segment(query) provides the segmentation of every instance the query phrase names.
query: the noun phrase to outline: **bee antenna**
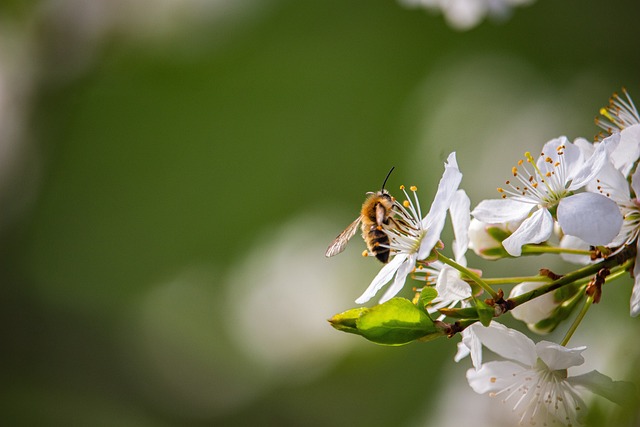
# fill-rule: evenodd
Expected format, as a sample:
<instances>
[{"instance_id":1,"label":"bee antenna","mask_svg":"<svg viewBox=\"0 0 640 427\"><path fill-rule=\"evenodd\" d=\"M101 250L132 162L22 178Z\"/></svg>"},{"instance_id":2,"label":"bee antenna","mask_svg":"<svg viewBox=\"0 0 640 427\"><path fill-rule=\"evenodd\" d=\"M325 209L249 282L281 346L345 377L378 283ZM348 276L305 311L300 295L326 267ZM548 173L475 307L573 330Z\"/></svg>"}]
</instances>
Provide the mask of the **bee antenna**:
<instances>
[{"instance_id":1,"label":"bee antenna","mask_svg":"<svg viewBox=\"0 0 640 427\"><path fill-rule=\"evenodd\" d=\"M395 168L395 166L393 166L388 173L382 185L382 189L384 189L387 181L390 176L392 172Z\"/></svg>"}]
</instances>

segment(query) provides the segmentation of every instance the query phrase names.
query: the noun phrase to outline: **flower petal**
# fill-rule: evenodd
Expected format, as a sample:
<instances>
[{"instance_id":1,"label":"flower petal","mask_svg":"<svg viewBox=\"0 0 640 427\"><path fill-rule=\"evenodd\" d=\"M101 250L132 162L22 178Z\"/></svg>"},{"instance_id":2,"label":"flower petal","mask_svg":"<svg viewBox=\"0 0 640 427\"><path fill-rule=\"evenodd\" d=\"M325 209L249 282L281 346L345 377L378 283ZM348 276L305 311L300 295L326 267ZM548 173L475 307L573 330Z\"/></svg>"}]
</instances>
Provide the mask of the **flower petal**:
<instances>
[{"instance_id":1,"label":"flower petal","mask_svg":"<svg viewBox=\"0 0 640 427\"><path fill-rule=\"evenodd\" d=\"M611 155L612 163L626 176L628 176L633 167L634 164L640 156L640 124L635 124L624 129L619 133L620 137L620 142L618 148Z\"/></svg>"},{"instance_id":2,"label":"flower petal","mask_svg":"<svg viewBox=\"0 0 640 427\"><path fill-rule=\"evenodd\" d=\"M388 283L399 268L407 259L407 254L397 254L393 259L380 270L369 286L365 291L355 302L359 304L367 303L384 285Z\"/></svg>"},{"instance_id":3,"label":"flower petal","mask_svg":"<svg viewBox=\"0 0 640 427\"><path fill-rule=\"evenodd\" d=\"M521 247L526 244L534 244L543 242L549 239L553 230L553 219L547 209L540 208L524 221L514 233L502 242L506 251L513 256L521 256Z\"/></svg>"},{"instance_id":4,"label":"flower petal","mask_svg":"<svg viewBox=\"0 0 640 427\"><path fill-rule=\"evenodd\" d=\"M517 378L519 374L527 370L519 364L508 361L492 361L484 364L477 370L473 369L469 369L466 374L468 382L472 389L477 393L482 394L501 391L506 389L515 383L514 378Z\"/></svg>"},{"instance_id":5,"label":"flower petal","mask_svg":"<svg viewBox=\"0 0 640 427\"><path fill-rule=\"evenodd\" d=\"M580 354L588 347L584 346L573 348L568 348L552 342L546 341L540 341L535 346L538 356L552 371L568 369L568 368L581 365L584 363L584 357Z\"/></svg>"},{"instance_id":6,"label":"flower petal","mask_svg":"<svg viewBox=\"0 0 640 427\"><path fill-rule=\"evenodd\" d=\"M630 303L630 315L633 317L637 317L640 312L640 252L636 256L635 264L634 269L634 274L635 280L632 292ZM640 250L640 238L637 244L639 246L638 249Z\"/></svg>"},{"instance_id":7,"label":"flower petal","mask_svg":"<svg viewBox=\"0 0 640 427\"><path fill-rule=\"evenodd\" d=\"M438 299L445 301L460 301L465 299L471 297L472 293L470 285L465 281L460 278L460 273L451 267L445 265L440 272L437 279L435 288L438 294Z\"/></svg>"},{"instance_id":8,"label":"flower petal","mask_svg":"<svg viewBox=\"0 0 640 427\"><path fill-rule=\"evenodd\" d=\"M632 177L631 186L633 190L635 193L636 197L640 197L640 168L637 168Z\"/></svg>"},{"instance_id":9,"label":"flower petal","mask_svg":"<svg viewBox=\"0 0 640 427\"><path fill-rule=\"evenodd\" d=\"M393 283L387 290L383 295L380 300L380 304L384 303L395 296L403 287L405 283L406 278L411 271L415 268L416 254L411 254L407 259L407 261L401 264L398 269Z\"/></svg>"},{"instance_id":10,"label":"flower petal","mask_svg":"<svg viewBox=\"0 0 640 427\"><path fill-rule=\"evenodd\" d=\"M513 317L528 324L535 324L542 320L549 318L559 304L555 301L554 292L549 292L512 309L511 312ZM544 284L537 282L523 282L513 287L508 298L512 298L538 288Z\"/></svg>"},{"instance_id":11,"label":"flower petal","mask_svg":"<svg viewBox=\"0 0 640 427\"><path fill-rule=\"evenodd\" d=\"M469 245L470 210L470 200L465 191L460 188L455 194L449 210L455 239L452 245L455 259L458 263L462 263L466 266L466 261L464 257Z\"/></svg>"},{"instance_id":12,"label":"flower petal","mask_svg":"<svg viewBox=\"0 0 640 427\"><path fill-rule=\"evenodd\" d=\"M522 364L530 367L535 366L536 358L535 346L534 342L525 335L518 331L509 328L497 322L492 322L490 327L485 327L478 323L471 326L472 332L476 334L481 343L490 350L502 357Z\"/></svg>"},{"instance_id":13,"label":"flower petal","mask_svg":"<svg viewBox=\"0 0 640 427\"><path fill-rule=\"evenodd\" d=\"M423 259L427 257L439 239L446 217L446 213L451 204L462 178L462 174L458 168L455 152L451 152L445 164L445 170L439 183L438 188L429 212L422 221L423 229L428 230L422 240L418 253L418 259Z\"/></svg>"},{"instance_id":14,"label":"flower petal","mask_svg":"<svg viewBox=\"0 0 640 427\"><path fill-rule=\"evenodd\" d=\"M612 200L603 195L588 192L573 195L560 201L557 211L558 221L564 233L578 237L591 245L604 245L610 243L618 234L622 225L623 219L617 204Z\"/></svg>"},{"instance_id":15,"label":"flower petal","mask_svg":"<svg viewBox=\"0 0 640 427\"><path fill-rule=\"evenodd\" d=\"M564 235L560 241L560 247L564 249L574 249L587 251L590 249L590 245L579 238L574 236L568 235ZM589 255L580 255L576 254L562 253L560 255L562 259L568 262L584 265L590 264L592 262Z\"/></svg>"},{"instance_id":16,"label":"flower petal","mask_svg":"<svg viewBox=\"0 0 640 427\"><path fill-rule=\"evenodd\" d=\"M581 188L594 179L605 165L605 164L609 163L608 153L605 144L599 144L592 155L585 161L573 172L573 176L567 177L572 180L568 188L568 189L573 191Z\"/></svg>"},{"instance_id":17,"label":"flower petal","mask_svg":"<svg viewBox=\"0 0 640 427\"><path fill-rule=\"evenodd\" d=\"M479 203L471 213L477 219L482 222L489 224L500 224L512 221L520 221L527 217L535 205L514 200L509 198L503 199L494 199L484 200Z\"/></svg>"}]
</instances>

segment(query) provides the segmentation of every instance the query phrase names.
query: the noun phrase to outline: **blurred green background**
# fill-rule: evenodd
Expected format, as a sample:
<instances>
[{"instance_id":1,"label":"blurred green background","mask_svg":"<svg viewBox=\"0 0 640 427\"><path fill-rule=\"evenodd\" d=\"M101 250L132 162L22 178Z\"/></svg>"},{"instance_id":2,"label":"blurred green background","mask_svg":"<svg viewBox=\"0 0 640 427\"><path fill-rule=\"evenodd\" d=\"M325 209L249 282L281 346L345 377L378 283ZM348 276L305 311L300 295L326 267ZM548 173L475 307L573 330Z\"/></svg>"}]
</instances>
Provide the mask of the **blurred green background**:
<instances>
[{"instance_id":1,"label":"blurred green background","mask_svg":"<svg viewBox=\"0 0 640 427\"><path fill-rule=\"evenodd\" d=\"M623 84L640 100L640 3L632 0L540 2L515 10L508 21L486 21L466 33L451 30L439 14L403 7L394 1L325 0L111 1L53 0L4 2L0 7L0 247L1 425L242 426L246 425L325 426L367 425L438 426L464 412L451 403L465 401L453 384L462 381L469 363L453 364L454 339L387 349L332 330L325 319L350 307L379 269L375 261L359 257L364 244L356 238L342 256L326 260L322 254L334 237L355 218L366 191L377 190L390 166L397 166L387 188L416 184L425 205L433 195L448 152L455 151L473 204L492 196L520 155L559 135L592 137L597 131L592 117ZM591 343L598 371L634 380L633 364L638 362L637 319L628 319L629 282L620 282L590 314L590 323L572 344ZM493 272L536 272L545 257L518 263L484 264L469 254L470 263ZM612 415L611 408L597 406L592 420L618 416L630 426L632 415Z\"/></svg>"}]
</instances>

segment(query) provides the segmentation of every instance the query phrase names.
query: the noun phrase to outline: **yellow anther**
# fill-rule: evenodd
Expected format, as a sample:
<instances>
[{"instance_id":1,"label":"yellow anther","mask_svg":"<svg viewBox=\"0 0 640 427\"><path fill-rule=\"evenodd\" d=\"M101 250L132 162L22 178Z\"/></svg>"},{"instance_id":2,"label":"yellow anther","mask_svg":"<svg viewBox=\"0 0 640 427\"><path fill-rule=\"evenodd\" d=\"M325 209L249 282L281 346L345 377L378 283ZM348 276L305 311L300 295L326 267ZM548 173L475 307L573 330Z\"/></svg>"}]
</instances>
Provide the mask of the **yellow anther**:
<instances>
[{"instance_id":1,"label":"yellow anther","mask_svg":"<svg viewBox=\"0 0 640 427\"><path fill-rule=\"evenodd\" d=\"M521 158L517 163L519 165L517 166L522 166L524 162Z\"/></svg>"},{"instance_id":2,"label":"yellow anther","mask_svg":"<svg viewBox=\"0 0 640 427\"><path fill-rule=\"evenodd\" d=\"M368 257L369 255L367 250L365 250L362 252L362 256L364 257Z\"/></svg>"},{"instance_id":3,"label":"yellow anther","mask_svg":"<svg viewBox=\"0 0 640 427\"><path fill-rule=\"evenodd\" d=\"M560 164L560 162L556 162L554 165L554 167L558 167Z\"/></svg>"},{"instance_id":4,"label":"yellow anther","mask_svg":"<svg viewBox=\"0 0 640 427\"><path fill-rule=\"evenodd\" d=\"M404 202L402 203L405 208L409 208L410 206L410 205L409 201L405 200L406 201L402 201Z\"/></svg>"},{"instance_id":5,"label":"yellow anther","mask_svg":"<svg viewBox=\"0 0 640 427\"><path fill-rule=\"evenodd\" d=\"M604 116L608 119L612 121L613 121L613 118L609 113L607 109L603 107L603 108L600 109L600 114Z\"/></svg>"},{"instance_id":6,"label":"yellow anther","mask_svg":"<svg viewBox=\"0 0 640 427\"><path fill-rule=\"evenodd\" d=\"M410 189L410 191L415 192L417 191L417 187L415 186L411 186Z\"/></svg>"},{"instance_id":7,"label":"yellow anther","mask_svg":"<svg viewBox=\"0 0 640 427\"><path fill-rule=\"evenodd\" d=\"M504 193L504 189L500 187L498 187L497 190L498 192L503 193Z\"/></svg>"},{"instance_id":8,"label":"yellow anther","mask_svg":"<svg viewBox=\"0 0 640 427\"><path fill-rule=\"evenodd\" d=\"M551 157L546 157L545 160L545 162L549 163L553 163L553 159L549 158Z\"/></svg>"},{"instance_id":9,"label":"yellow anther","mask_svg":"<svg viewBox=\"0 0 640 427\"><path fill-rule=\"evenodd\" d=\"M405 186L404 185L400 185L400 190L404 190L405 188Z\"/></svg>"},{"instance_id":10,"label":"yellow anther","mask_svg":"<svg viewBox=\"0 0 640 427\"><path fill-rule=\"evenodd\" d=\"M515 167L512 168L512 173L514 177L517 176L517 168Z\"/></svg>"},{"instance_id":11,"label":"yellow anther","mask_svg":"<svg viewBox=\"0 0 640 427\"><path fill-rule=\"evenodd\" d=\"M551 172L547 172L545 175L547 177L549 177L553 174Z\"/></svg>"}]
</instances>

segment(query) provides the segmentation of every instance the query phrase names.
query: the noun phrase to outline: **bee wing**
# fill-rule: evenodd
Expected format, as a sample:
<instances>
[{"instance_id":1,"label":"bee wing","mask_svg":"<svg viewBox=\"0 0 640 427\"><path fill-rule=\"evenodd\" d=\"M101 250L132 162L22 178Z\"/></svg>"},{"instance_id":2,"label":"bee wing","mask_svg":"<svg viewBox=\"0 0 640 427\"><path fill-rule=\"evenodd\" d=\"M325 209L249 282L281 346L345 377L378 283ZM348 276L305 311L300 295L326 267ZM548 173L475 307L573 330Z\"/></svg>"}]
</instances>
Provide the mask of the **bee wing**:
<instances>
[{"instance_id":1,"label":"bee wing","mask_svg":"<svg viewBox=\"0 0 640 427\"><path fill-rule=\"evenodd\" d=\"M347 242L353 237L358 229L360 224L362 220L362 216L359 216L356 220L349 225L344 231L340 233L328 248L325 254L326 257L331 257L336 255L342 252L346 246Z\"/></svg>"}]
</instances>

